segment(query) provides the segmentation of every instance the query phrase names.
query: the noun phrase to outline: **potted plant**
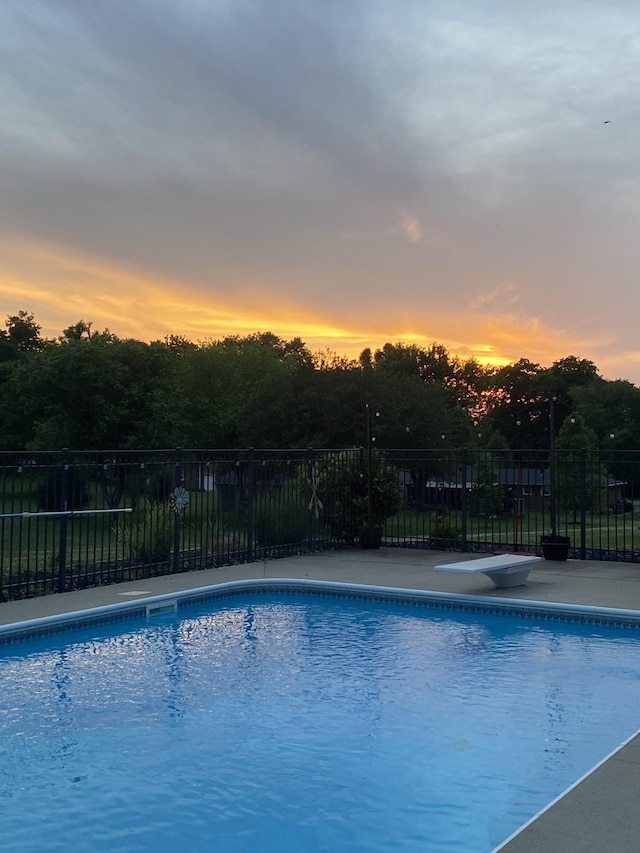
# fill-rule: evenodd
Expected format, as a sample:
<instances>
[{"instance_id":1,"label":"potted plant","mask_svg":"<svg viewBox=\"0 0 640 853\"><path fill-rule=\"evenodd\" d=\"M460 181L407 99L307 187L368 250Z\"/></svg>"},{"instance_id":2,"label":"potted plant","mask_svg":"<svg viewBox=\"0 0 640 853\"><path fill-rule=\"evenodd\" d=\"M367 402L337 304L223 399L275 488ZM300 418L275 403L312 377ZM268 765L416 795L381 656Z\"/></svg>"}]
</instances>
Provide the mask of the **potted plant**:
<instances>
[{"instance_id":1,"label":"potted plant","mask_svg":"<svg viewBox=\"0 0 640 853\"><path fill-rule=\"evenodd\" d=\"M355 514L358 526L358 543L360 547L366 549L379 548L381 544L384 524L387 519L397 513L399 506L399 490L397 469L392 465L388 464L381 453L376 451L367 462L367 470L366 491L354 498ZM361 484L364 478L360 477Z\"/></svg>"},{"instance_id":2,"label":"potted plant","mask_svg":"<svg viewBox=\"0 0 640 853\"><path fill-rule=\"evenodd\" d=\"M568 557L570 545L570 537L566 536L562 536L553 532L548 535L543 535L540 540L542 549L543 557L548 560L555 561L566 561Z\"/></svg>"},{"instance_id":3,"label":"potted plant","mask_svg":"<svg viewBox=\"0 0 640 853\"><path fill-rule=\"evenodd\" d=\"M316 462L317 491L320 521L332 537L350 545L357 544L363 548L380 548L384 522L399 510L399 490L397 469L385 461L382 453L376 451L371 454L371 465L366 454L362 449L354 449L328 454Z\"/></svg>"},{"instance_id":4,"label":"potted plant","mask_svg":"<svg viewBox=\"0 0 640 853\"><path fill-rule=\"evenodd\" d=\"M358 541L360 548L367 549L375 549L380 548L382 540L382 534L383 530L382 526L378 526L374 525L370 526L368 524L359 526L358 531Z\"/></svg>"}]
</instances>

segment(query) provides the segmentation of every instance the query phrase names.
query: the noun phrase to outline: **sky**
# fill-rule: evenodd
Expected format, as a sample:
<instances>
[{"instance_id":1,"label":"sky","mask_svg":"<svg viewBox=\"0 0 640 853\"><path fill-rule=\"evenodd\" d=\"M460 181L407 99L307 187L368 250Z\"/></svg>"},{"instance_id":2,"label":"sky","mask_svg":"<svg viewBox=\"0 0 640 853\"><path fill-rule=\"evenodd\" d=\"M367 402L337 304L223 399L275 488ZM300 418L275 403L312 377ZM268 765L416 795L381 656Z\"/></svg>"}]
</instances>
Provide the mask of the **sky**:
<instances>
[{"instance_id":1,"label":"sky","mask_svg":"<svg viewBox=\"0 0 640 853\"><path fill-rule=\"evenodd\" d=\"M0 0L0 316L29 310L51 338L82 318L123 337L154 340L178 333L198 342L268 330L284 338L299 336L313 349L349 355L390 342L445 345L452 355L500 364L526 358L546 366L568 355L594 360L603 376L640 382L640 89L640 16L633 0L126 0Z\"/></svg>"}]
</instances>

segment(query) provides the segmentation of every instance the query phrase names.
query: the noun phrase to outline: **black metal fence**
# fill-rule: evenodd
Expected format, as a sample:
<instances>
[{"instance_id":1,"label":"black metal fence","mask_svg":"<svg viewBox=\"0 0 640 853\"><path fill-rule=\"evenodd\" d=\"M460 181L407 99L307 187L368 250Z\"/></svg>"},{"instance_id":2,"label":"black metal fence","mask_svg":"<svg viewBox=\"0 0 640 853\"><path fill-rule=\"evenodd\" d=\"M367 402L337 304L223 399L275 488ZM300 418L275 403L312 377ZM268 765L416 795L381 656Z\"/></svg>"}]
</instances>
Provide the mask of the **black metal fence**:
<instances>
[{"instance_id":1,"label":"black metal fence","mask_svg":"<svg viewBox=\"0 0 640 853\"><path fill-rule=\"evenodd\" d=\"M380 528L382 545L473 552L504 550L540 553L540 536L553 532L570 537L573 558L630 561L640 561L640 528L634 510L640 503L640 452L556 452L469 450L442 451L392 450L369 452L362 450L308 450L250 451L177 450L158 452L100 452L0 453L0 599L9 600L165 574L254 561L329 548L357 546L365 541L363 528Z\"/></svg>"}]
</instances>

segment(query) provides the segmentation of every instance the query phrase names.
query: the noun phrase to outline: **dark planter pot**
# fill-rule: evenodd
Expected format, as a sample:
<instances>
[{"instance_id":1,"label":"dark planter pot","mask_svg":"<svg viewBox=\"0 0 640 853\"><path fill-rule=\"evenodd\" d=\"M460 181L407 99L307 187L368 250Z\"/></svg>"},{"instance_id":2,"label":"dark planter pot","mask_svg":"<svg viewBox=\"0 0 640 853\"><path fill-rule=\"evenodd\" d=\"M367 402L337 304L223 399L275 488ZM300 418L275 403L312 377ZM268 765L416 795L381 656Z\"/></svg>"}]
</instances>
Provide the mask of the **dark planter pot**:
<instances>
[{"instance_id":1,"label":"dark planter pot","mask_svg":"<svg viewBox=\"0 0 640 853\"><path fill-rule=\"evenodd\" d=\"M381 547L382 533L382 528L378 526L360 526L358 532L359 544L362 549L377 549Z\"/></svg>"},{"instance_id":2,"label":"dark planter pot","mask_svg":"<svg viewBox=\"0 0 640 853\"><path fill-rule=\"evenodd\" d=\"M565 536L553 536L549 535L541 537L541 542L543 557L548 560L555 561L567 561L570 544L570 538Z\"/></svg>"}]
</instances>

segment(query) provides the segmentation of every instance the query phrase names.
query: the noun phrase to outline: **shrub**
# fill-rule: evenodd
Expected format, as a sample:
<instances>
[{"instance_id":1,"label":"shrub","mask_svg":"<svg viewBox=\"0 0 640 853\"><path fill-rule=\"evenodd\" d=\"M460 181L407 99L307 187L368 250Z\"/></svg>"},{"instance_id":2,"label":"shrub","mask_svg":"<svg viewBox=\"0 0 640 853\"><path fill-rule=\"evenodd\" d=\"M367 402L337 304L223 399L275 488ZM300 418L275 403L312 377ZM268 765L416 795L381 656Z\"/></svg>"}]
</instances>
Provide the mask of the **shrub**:
<instances>
[{"instance_id":1,"label":"shrub","mask_svg":"<svg viewBox=\"0 0 640 853\"><path fill-rule=\"evenodd\" d=\"M256 540L260 545L267 546L282 545L302 542L307 538L308 512L303 504L276 504L260 507L256 512L254 518L254 528Z\"/></svg>"},{"instance_id":2,"label":"shrub","mask_svg":"<svg viewBox=\"0 0 640 853\"><path fill-rule=\"evenodd\" d=\"M194 531L199 549L208 554L227 553L247 549L247 539L245 523L238 515L220 511L201 516L193 515L185 518L183 523Z\"/></svg>"},{"instance_id":3,"label":"shrub","mask_svg":"<svg viewBox=\"0 0 640 853\"><path fill-rule=\"evenodd\" d=\"M165 562L170 558L173 542L175 515L168 505L156 505L149 505L118 526L117 533L125 550L130 549L132 557L149 564Z\"/></svg>"},{"instance_id":4,"label":"shrub","mask_svg":"<svg viewBox=\"0 0 640 853\"><path fill-rule=\"evenodd\" d=\"M333 537L352 543L358 533L358 527L368 524L368 473L366 452L351 450L329 454L318 460L315 465L316 491L322 507L319 511L321 520ZM396 514L399 508L400 493L397 468L387 463L382 453L375 451L372 457L372 506L371 521L374 526L381 526L386 519Z\"/></svg>"},{"instance_id":5,"label":"shrub","mask_svg":"<svg viewBox=\"0 0 640 853\"><path fill-rule=\"evenodd\" d=\"M461 529L455 520L452 520L447 512L439 511L435 513L430 530L429 541L431 545L437 548L453 548L457 547L461 534Z\"/></svg>"},{"instance_id":6,"label":"shrub","mask_svg":"<svg viewBox=\"0 0 640 853\"><path fill-rule=\"evenodd\" d=\"M473 513L489 516L497 516L503 512L505 508L505 497L502 487L498 485L488 484L479 484L474 486L469 490L468 501L468 510Z\"/></svg>"}]
</instances>

